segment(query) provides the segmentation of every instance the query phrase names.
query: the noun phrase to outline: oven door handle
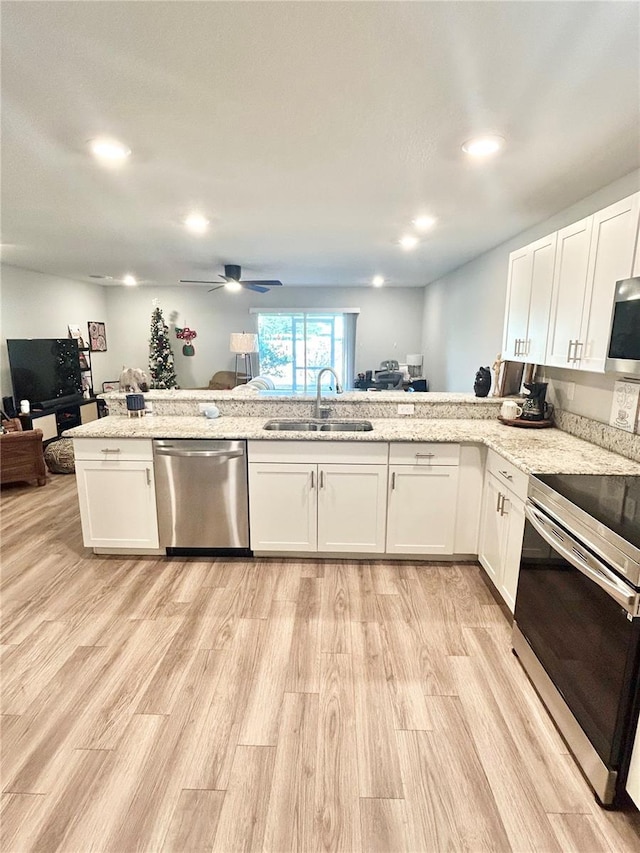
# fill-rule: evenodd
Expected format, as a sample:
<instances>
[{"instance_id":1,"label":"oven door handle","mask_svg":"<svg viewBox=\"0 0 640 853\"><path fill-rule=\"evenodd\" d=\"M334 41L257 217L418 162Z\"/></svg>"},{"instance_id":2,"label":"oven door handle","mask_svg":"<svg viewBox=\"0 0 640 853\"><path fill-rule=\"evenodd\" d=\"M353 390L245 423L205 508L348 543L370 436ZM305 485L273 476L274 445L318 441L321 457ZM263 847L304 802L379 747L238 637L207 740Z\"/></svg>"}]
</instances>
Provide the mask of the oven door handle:
<instances>
[{"instance_id":1,"label":"oven door handle","mask_svg":"<svg viewBox=\"0 0 640 853\"><path fill-rule=\"evenodd\" d=\"M587 559L579 550L579 543L564 530L556 525L546 516L540 512L528 502L525 506L525 516L539 534L555 551L559 553L575 568L599 586L628 612L634 616L636 615L638 595L625 584L617 578L615 574L590 553Z\"/></svg>"}]
</instances>

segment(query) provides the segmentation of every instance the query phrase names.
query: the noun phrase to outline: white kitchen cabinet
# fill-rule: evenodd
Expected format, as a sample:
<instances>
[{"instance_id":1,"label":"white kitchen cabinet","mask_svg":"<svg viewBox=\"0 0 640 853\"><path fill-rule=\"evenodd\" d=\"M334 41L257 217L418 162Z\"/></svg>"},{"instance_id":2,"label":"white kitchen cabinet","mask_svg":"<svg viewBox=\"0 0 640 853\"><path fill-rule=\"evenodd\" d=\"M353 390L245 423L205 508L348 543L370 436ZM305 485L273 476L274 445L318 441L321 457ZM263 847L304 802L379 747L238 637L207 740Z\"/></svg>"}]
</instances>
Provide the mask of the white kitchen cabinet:
<instances>
[{"instance_id":1,"label":"white kitchen cabinet","mask_svg":"<svg viewBox=\"0 0 640 853\"><path fill-rule=\"evenodd\" d=\"M454 543L458 474L458 467L449 466L390 466L387 539L386 553L451 555L454 551Z\"/></svg>"},{"instance_id":2,"label":"white kitchen cabinet","mask_svg":"<svg viewBox=\"0 0 640 853\"><path fill-rule=\"evenodd\" d=\"M249 463L249 495L251 548L257 551L269 550L305 552L317 550L317 465L310 463Z\"/></svg>"},{"instance_id":3,"label":"white kitchen cabinet","mask_svg":"<svg viewBox=\"0 0 640 853\"><path fill-rule=\"evenodd\" d=\"M251 546L254 551L277 551L332 553L383 553L385 544L387 466L388 448L386 444L366 444L351 442L265 442L251 441L248 446L249 462L249 497Z\"/></svg>"},{"instance_id":4,"label":"white kitchen cabinet","mask_svg":"<svg viewBox=\"0 0 640 853\"><path fill-rule=\"evenodd\" d=\"M333 464L318 465L318 521L317 550L323 552L383 553L385 548L387 465Z\"/></svg>"},{"instance_id":5,"label":"white kitchen cabinet","mask_svg":"<svg viewBox=\"0 0 640 853\"><path fill-rule=\"evenodd\" d=\"M492 451L488 454L479 543L479 560L510 610L514 612L525 523L524 500L526 496L527 477Z\"/></svg>"},{"instance_id":6,"label":"white kitchen cabinet","mask_svg":"<svg viewBox=\"0 0 640 853\"><path fill-rule=\"evenodd\" d=\"M95 549L133 549L139 552L158 549L159 545L152 449L151 441L136 439L80 439L74 441L76 479L84 544Z\"/></svg>"},{"instance_id":7,"label":"white kitchen cabinet","mask_svg":"<svg viewBox=\"0 0 640 853\"><path fill-rule=\"evenodd\" d=\"M640 215L640 193L636 193L558 232L548 343L545 363L549 365L600 372L604 372L616 280L631 276Z\"/></svg>"},{"instance_id":8,"label":"white kitchen cabinet","mask_svg":"<svg viewBox=\"0 0 640 853\"><path fill-rule=\"evenodd\" d=\"M638 808L640 808L640 722L639 722L636 733L626 785L626 790L629 795Z\"/></svg>"},{"instance_id":9,"label":"white kitchen cabinet","mask_svg":"<svg viewBox=\"0 0 640 853\"><path fill-rule=\"evenodd\" d=\"M556 249L557 237L556 232L510 254L503 345L503 359L541 363L544 359L546 348Z\"/></svg>"},{"instance_id":10,"label":"white kitchen cabinet","mask_svg":"<svg viewBox=\"0 0 640 853\"><path fill-rule=\"evenodd\" d=\"M460 448L458 444L401 443L390 447L386 553L394 554L450 555L454 553Z\"/></svg>"}]
</instances>

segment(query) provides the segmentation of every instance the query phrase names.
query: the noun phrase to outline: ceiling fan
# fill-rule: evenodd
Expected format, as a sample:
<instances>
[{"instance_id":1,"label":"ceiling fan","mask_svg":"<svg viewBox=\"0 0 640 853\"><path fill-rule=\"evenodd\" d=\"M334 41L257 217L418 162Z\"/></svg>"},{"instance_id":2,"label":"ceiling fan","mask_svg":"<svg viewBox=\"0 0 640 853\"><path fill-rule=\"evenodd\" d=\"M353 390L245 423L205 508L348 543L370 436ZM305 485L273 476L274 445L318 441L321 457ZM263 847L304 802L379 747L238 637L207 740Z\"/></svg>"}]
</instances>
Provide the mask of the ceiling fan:
<instances>
[{"instance_id":1,"label":"ceiling fan","mask_svg":"<svg viewBox=\"0 0 640 853\"><path fill-rule=\"evenodd\" d=\"M208 293L224 287L233 290L245 289L262 293L268 292L271 287L282 286L282 282L278 280L251 280L241 281L241 269L240 265L228 264L224 266L225 274L219 274L220 278L224 279L224 283L210 289ZM209 283L214 284L214 281L180 280L181 283Z\"/></svg>"}]
</instances>

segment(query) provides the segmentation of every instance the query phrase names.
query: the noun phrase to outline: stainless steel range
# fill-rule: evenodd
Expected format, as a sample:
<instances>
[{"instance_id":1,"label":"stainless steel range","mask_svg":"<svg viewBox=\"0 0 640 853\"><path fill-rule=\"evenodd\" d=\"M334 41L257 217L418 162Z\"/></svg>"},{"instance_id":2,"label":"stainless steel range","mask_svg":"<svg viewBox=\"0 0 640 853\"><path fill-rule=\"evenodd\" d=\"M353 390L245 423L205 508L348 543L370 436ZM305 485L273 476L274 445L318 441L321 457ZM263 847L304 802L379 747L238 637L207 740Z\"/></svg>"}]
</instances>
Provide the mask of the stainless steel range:
<instances>
[{"instance_id":1,"label":"stainless steel range","mask_svg":"<svg viewBox=\"0 0 640 853\"><path fill-rule=\"evenodd\" d=\"M526 507L525 544L521 561L512 646L601 803L612 804L624 786L630 756L631 738L638 720L640 657L640 477L581 475L540 475L531 477Z\"/></svg>"}]
</instances>

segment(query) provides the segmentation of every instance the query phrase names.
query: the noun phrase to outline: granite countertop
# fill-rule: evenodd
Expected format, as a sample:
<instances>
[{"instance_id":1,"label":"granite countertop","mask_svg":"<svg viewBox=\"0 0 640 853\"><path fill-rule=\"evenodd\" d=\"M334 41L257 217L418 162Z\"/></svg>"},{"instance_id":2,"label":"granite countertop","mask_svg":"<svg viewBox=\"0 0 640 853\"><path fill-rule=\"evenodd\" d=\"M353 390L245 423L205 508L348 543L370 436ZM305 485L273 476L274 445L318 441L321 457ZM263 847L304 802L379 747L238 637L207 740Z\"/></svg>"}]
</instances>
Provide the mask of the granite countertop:
<instances>
[{"instance_id":1,"label":"granite countertop","mask_svg":"<svg viewBox=\"0 0 640 853\"><path fill-rule=\"evenodd\" d=\"M393 418L370 419L374 428L371 432L311 433L291 431L267 431L263 429L268 417L222 417L210 420L202 416L167 416L149 415L140 418L109 416L67 431L64 435L74 438L199 438L316 441L409 441L477 443L490 447L525 473L578 473L640 475L639 463L557 429L529 429L509 427L493 420Z\"/></svg>"}]
</instances>

